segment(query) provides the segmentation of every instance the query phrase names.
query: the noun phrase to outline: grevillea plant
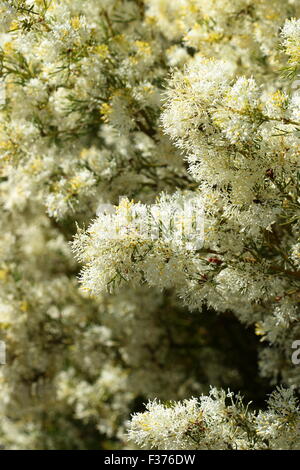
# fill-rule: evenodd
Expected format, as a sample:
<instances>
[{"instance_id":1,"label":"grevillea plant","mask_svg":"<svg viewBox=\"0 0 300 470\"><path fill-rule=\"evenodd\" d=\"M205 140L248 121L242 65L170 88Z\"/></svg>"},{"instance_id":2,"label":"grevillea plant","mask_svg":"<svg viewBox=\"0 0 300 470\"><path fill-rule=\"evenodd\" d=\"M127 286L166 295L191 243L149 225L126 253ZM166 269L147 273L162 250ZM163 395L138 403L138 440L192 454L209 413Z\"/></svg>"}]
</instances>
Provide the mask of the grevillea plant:
<instances>
[{"instance_id":1,"label":"grevillea plant","mask_svg":"<svg viewBox=\"0 0 300 470\"><path fill-rule=\"evenodd\" d=\"M0 339L1 343L0 390L0 444L8 449L105 449L109 448L210 449L300 449L300 441L300 291L300 5L298 1L266 0L35 0L0 0Z\"/></svg>"}]
</instances>

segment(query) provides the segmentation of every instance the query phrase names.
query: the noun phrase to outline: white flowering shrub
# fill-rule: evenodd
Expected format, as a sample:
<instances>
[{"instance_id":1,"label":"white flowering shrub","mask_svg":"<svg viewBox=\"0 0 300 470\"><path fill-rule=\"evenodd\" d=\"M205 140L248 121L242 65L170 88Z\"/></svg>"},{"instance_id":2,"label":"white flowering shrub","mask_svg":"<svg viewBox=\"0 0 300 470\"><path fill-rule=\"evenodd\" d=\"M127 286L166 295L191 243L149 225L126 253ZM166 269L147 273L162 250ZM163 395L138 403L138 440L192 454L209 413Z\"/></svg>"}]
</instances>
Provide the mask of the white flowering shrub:
<instances>
[{"instance_id":1,"label":"white flowering shrub","mask_svg":"<svg viewBox=\"0 0 300 470\"><path fill-rule=\"evenodd\" d=\"M0 445L8 449L105 449L140 448L179 449L300 449L299 397L300 387L300 356L293 346L300 338L300 3L292 0L56 0L0 0L0 298L0 341L5 347L5 357L0 366Z\"/></svg>"},{"instance_id":2,"label":"white flowering shrub","mask_svg":"<svg viewBox=\"0 0 300 470\"><path fill-rule=\"evenodd\" d=\"M248 406L245 406L240 396L234 397L232 392L219 391L213 387L208 396L202 396L198 399L192 398L165 406L155 401L148 404L146 412L133 416L129 436L140 445L150 448L167 449L195 449L236 450L299 449L299 443L300 407L291 391L279 388L273 392L268 401L268 408L258 414L250 411Z\"/></svg>"}]
</instances>

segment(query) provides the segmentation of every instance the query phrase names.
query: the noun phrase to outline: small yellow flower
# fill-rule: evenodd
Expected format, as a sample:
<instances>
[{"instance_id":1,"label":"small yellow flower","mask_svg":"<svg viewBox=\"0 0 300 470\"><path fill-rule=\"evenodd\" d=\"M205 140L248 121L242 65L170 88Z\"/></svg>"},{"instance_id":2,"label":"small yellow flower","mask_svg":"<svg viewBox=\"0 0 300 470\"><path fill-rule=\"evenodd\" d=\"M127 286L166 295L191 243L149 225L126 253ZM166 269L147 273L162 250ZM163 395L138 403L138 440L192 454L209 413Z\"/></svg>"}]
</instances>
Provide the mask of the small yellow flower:
<instances>
[{"instance_id":1,"label":"small yellow flower","mask_svg":"<svg viewBox=\"0 0 300 470\"><path fill-rule=\"evenodd\" d=\"M151 47L149 43L144 41L138 41L138 40L134 43L138 50L138 53L144 56L145 55L151 55L152 51Z\"/></svg>"},{"instance_id":2,"label":"small yellow flower","mask_svg":"<svg viewBox=\"0 0 300 470\"><path fill-rule=\"evenodd\" d=\"M77 16L76 16L71 19L71 25L74 30L78 30L79 29L81 25L80 18Z\"/></svg>"},{"instance_id":3,"label":"small yellow flower","mask_svg":"<svg viewBox=\"0 0 300 470\"><path fill-rule=\"evenodd\" d=\"M92 52L96 54L102 58L102 59L106 59L109 55L109 50L108 46L104 44L100 44L92 48Z\"/></svg>"},{"instance_id":4,"label":"small yellow flower","mask_svg":"<svg viewBox=\"0 0 300 470\"><path fill-rule=\"evenodd\" d=\"M10 42L6 42L3 47L4 52L6 55L10 55L14 50L14 46L13 41L8 41Z\"/></svg>"},{"instance_id":5,"label":"small yellow flower","mask_svg":"<svg viewBox=\"0 0 300 470\"><path fill-rule=\"evenodd\" d=\"M274 105L280 108L282 107L286 100L286 96L279 90L278 90L274 93L273 93L271 98Z\"/></svg>"},{"instance_id":6,"label":"small yellow flower","mask_svg":"<svg viewBox=\"0 0 300 470\"><path fill-rule=\"evenodd\" d=\"M17 20L13 20L10 25L9 30L12 31L19 29L20 25L19 27L19 22Z\"/></svg>"},{"instance_id":7,"label":"small yellow flower","mask_svg":"<svg viewBox=\"0 0 300 470\"><path fill-rule=\"evenodd\" d=\"M258 336L263 336L265 334L265 330L263 328L262 324L259 322L258 321L255 325L255 334Z\"/></svg>"},{"instance_id":8,"label":"small yellow flower","mask_svg":"<svg viewBox=\"0 0 300 470\"><path fill-rule=\"evenodd\" d=\"M29 305L27 301L21 301L19 306L21 311L23 312L27 312L29 307Z\"/></svg>"},{"instance_id":9,"label":"small yellow flower","mask_svg":"<svg viewBox=\"0 0 300 470\"><path fill-rule=\"evenodd\" d=\"M111 113L112 113L112 106L108 103L103 103L100 108L100 113L102 116L103 121L107 123L109 122L109 118Z\"/></svg>"},{"instance_id":10,"label":"small yellow flower","mask_svg":"<svg viewBox=\"0 0 300 470\"><path fill-rule=\"evenodd\" d=\"M0 281L6 281L8 276L8 270L6 269L0 269Z\"/></svg>"}]
</instances>

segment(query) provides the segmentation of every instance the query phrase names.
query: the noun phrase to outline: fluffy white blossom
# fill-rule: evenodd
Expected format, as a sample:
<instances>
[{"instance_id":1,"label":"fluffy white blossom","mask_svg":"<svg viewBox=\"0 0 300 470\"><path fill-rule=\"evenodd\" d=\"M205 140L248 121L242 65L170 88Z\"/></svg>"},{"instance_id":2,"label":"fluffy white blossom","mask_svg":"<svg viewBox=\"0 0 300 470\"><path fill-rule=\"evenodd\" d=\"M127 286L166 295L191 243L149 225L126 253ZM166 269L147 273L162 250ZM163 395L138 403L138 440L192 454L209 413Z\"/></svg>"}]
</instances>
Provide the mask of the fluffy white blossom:
<instances>
[{"instance_id":1,"label":"fluffy white blossom","mask_svg":"<svg viewBox=\"0 0 300 470\"><path fill-rule=\"evenodd\" d=\"M235 397L233 392L220 390L213 388L208 396L202 396L198 399L193 398L185 401L166 405L154 401L147 404L147 412L134 415L130 425L129 436L131 440L144 447L153 447L159 449L233 449L237 450L256 449L297 449L299 445L299 404L292 391L284 389L277 389L269 398L267 411L262 411L258 414L249 408L249 405L245 406L240 396Z\"/></svg>"}]
</instances>

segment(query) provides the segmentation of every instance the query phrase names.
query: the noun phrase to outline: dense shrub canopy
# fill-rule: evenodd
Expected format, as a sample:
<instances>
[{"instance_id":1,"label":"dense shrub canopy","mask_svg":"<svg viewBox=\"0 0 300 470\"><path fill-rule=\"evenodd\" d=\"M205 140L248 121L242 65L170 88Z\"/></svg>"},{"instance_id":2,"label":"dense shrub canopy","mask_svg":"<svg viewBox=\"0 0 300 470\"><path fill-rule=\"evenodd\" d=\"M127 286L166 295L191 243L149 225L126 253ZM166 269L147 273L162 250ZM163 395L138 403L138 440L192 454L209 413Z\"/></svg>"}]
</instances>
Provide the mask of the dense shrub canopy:
<instances>
[{"instance_id":1,"label":"dense shrub canopy","mask_svg":"<svg viewBox=\"0 0 300 470\"><path fill-rule=\"evenodd\" d=\"M299 411L300 367L296 349L300 342L300 75L300 2L290 0L24 0L0 0L0 291L0 340L6 344L6 364L0 366L0 440L7 449L91 449L143 447L169 449L271 449L300 448L300 416Z\"/></svg>"}]
</instances>

